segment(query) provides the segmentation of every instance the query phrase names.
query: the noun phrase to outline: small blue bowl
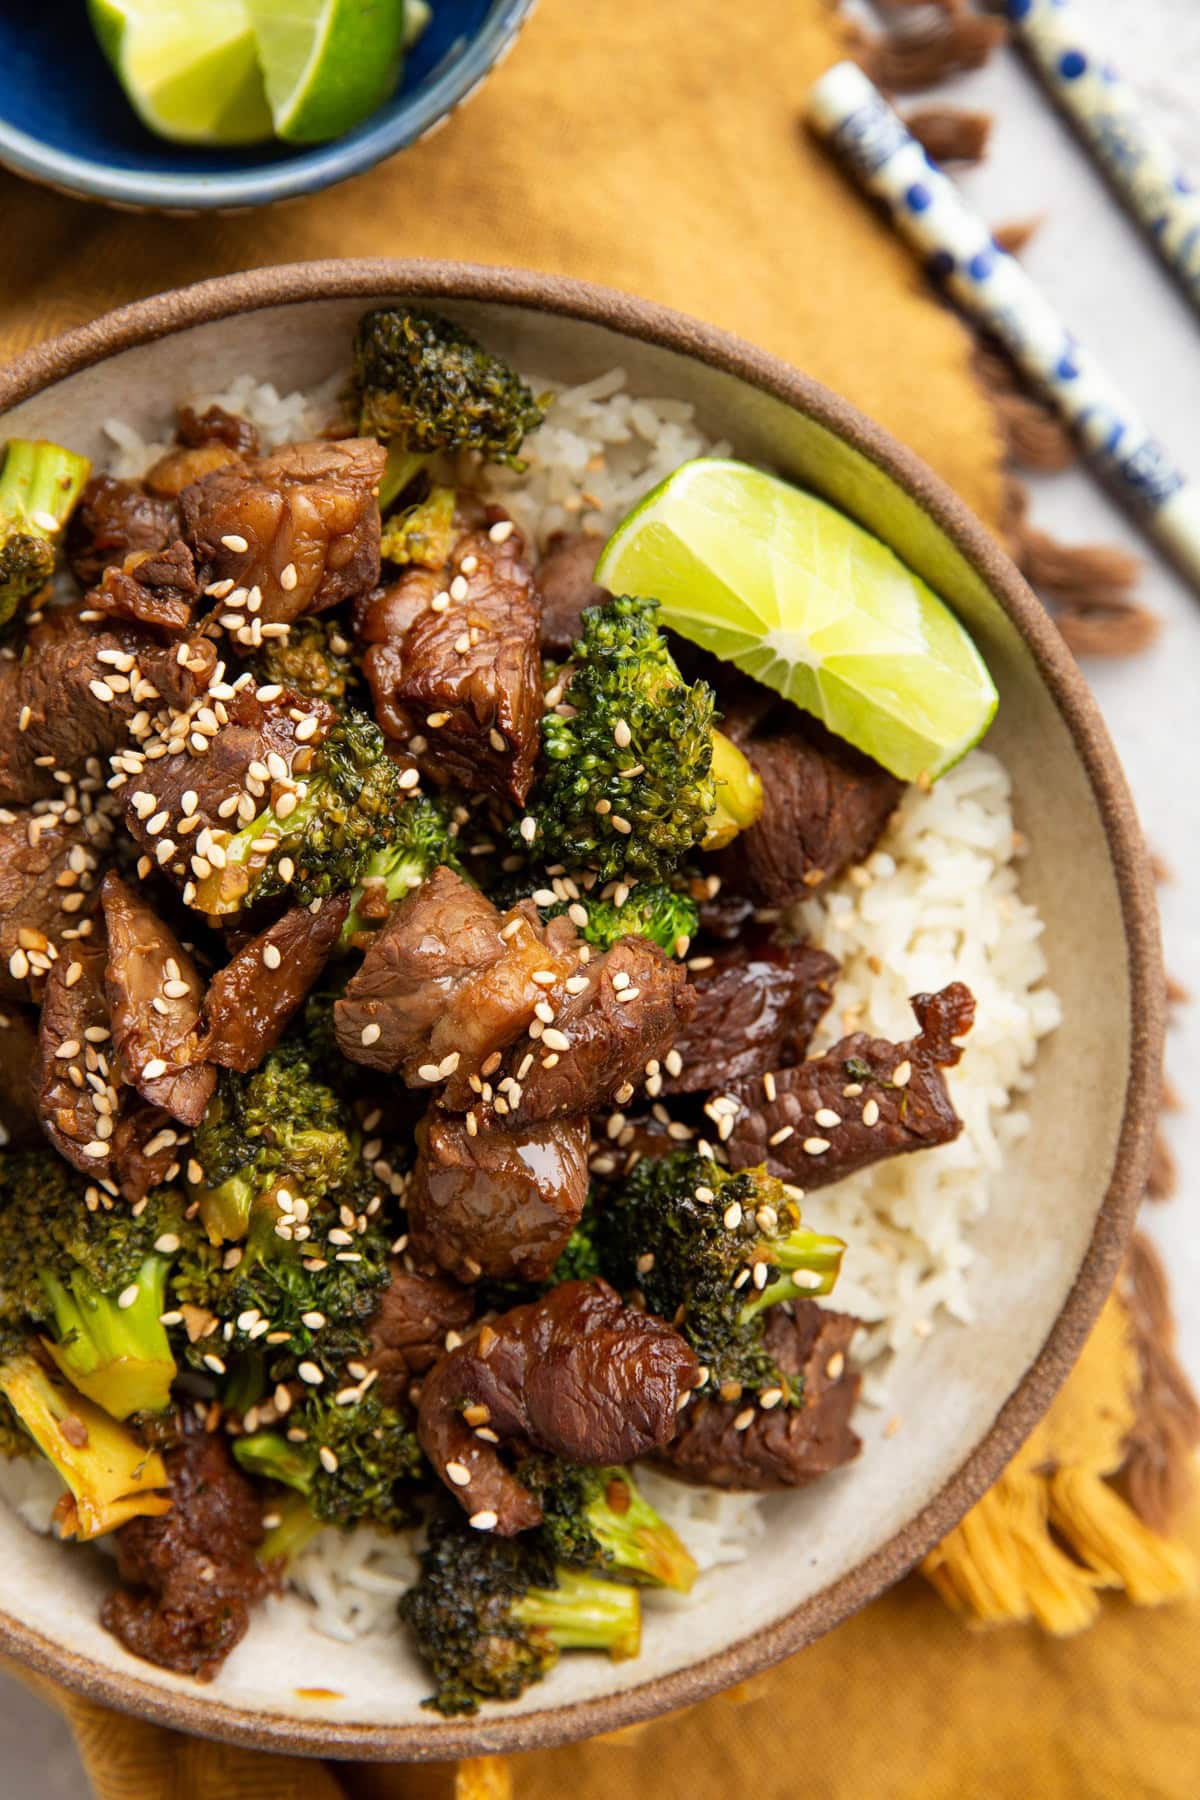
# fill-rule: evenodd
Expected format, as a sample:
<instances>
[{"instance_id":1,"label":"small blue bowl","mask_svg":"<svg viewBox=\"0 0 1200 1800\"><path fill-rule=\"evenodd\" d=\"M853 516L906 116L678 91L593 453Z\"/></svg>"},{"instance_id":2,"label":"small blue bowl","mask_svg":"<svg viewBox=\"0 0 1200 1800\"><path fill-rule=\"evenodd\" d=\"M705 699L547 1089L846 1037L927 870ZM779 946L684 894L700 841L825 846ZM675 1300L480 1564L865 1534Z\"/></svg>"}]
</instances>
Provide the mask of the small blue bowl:
<instances>
[{"instance_id":1,"label":"small blue bowl","mask_svg":"<svg viewBox=\"0 0 1200 1800\"><path fill-rule=\"evenodd\" d=\"M408 57L402 83L392 99L347 136L320 146L292 147L277 143L223 150L194 149L157 138L140 124L86 24L82 0L21 0L16 7L0 6L0 164L58 190L128 209L179 213L248 209L317 191L365 170L424 136L463 102L510 47L536 0L434 0L431 24Z\"/></svg>"}]
</instances>

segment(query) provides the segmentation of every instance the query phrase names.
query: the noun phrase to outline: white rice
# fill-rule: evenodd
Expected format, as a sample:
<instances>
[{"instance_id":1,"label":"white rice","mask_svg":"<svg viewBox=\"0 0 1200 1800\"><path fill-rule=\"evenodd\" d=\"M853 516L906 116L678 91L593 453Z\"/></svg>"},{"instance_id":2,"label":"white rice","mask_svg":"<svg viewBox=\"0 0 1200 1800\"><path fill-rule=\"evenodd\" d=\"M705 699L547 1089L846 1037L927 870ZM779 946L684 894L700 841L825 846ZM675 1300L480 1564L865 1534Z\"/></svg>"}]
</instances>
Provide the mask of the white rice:
<instances>
[{"instance_id":1,"label":"white rice","mask_svg":"<svg viewBox=\"0 0 1200 1800\"><path fill-rule=\"evenodd\" d=\"M893 1354L931 1335L945 1318L969 1321L970 1227L988 1208L1008 1147L1028 1128L1027 1116L1014 1101L1030 1087L1038 1040L1059 1023L1059 1002L1046 984L1040 917L1017 888L1022 841L1014 825L1008 774L994 755L975 750L928 794L911 788L874 854L826 894L797 908L797 924L843 964L834 1002L813 1050L856 1028L896 1040L913 1034L908 995L961 979L973 989L979 1011L961 1066L948 1079L965 1130L933 1154L895 1159L812 1195L804 1210L811 1225L843 1235L849 1247L834 1303L867 1321L855 1354L866 1367L865 1400L882 1404ZM633 397L619 368L558 394L541 427L525 441L525 474L488 470L485 483L539 545L557 528L585 528L608 533L639 498L688 458L731 451L704 436L685 401ZM294 1561L290 1586L312 1604L314 1628L341 1641L395 1626L395 1600L416 1574L412 1541L362 1529L350 1535L326 1530ZM759 1497L686 1487L653 1470L639 1470L639 1485L690 1548L703 1571L743 1559L766 1529ZM214 400L254 421L267 448L320 430L338 412L340 377L311 393L285 395L246 376L221 394L194 397L201 409ZM35 1529L45 1529L61 1484L44 1464L22 1459L0 1466L0 1491ZM170 420L153 442L115 418L104 427L114 446L110 472L135 478L169 445ZM703 1576L690 1596L648 1595L657 1607L704 1604ZM535 392L553 388L553 381L530 375Z\"/></svg>"}]
</instances>

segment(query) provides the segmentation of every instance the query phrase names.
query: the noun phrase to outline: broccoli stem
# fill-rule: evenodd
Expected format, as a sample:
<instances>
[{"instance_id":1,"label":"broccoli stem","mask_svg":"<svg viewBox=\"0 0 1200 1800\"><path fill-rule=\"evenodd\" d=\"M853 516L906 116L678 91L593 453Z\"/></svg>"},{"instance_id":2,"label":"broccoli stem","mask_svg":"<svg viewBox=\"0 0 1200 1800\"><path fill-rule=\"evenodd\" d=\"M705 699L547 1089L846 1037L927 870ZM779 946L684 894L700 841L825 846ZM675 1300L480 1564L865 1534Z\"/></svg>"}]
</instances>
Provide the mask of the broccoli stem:
<instances>
[{"instance_id":1,"label":"broccoli stem","mask_svg":"<svg viewBox=\"0 0 1200 1800\"><path fill-rule=\"evenodd\" d=\"M558 1586L553 1589L529 1588L512 1607L512 1617L529 1630L544 1633L560 1650L581 1649L606 1650L615 1661L636 1657L640 1649L641 1613L639 1590L560 1566L556 1571Z\"/></svg>"},{"instance_id":2,"label":"broccoli stem","mask_svg":"<svg viewBox=\"0 0 1200 1800\"><path fill-rule=\"evenodd\" d=\"M763 793L761 779L743 752L721 731L714 729L712 733L712 753L711 774L716 784L716 803L707 820L701 850L712 851L726 846L742 831L753 825L763 810Z\"/></svg>"},{"instance_id":3,"label":"broccoli stem","mask_svg":"<svg viewBox=\"0 0 1200 1800\"><path fill-rule=\"evenodd\" d=\"M420 453L407 450L399 439L388 444L386 463L379 491L379 504L381 512L385 512L416 476L431 460L429 453Z\"/></svg>"},{"instance_id":4,"label":"broccoli stem","mask_svg":"<svg viewBox=\"0 0 1200 1800\"><path fill-rule=\"evenodd\" d=\"M289 1442L283 1435L269 1431L261 1431L236 1439L233 1446L235 1459L247 1473L266 1479L271 1479L291 1488L303 1496L309 1496L318 1464L316 1450L309 1445Z\"/></svg>"},{"instance_id":5,"label":"broccoli stem","mask_svg":"<svg viewBox=\"0 0 1200 1800\"><path fill-rule=\"evenodd\" d=\"M170 1509L169 1480L162 1456L150 1450L100 1408L51 1374L28 1350L17 1350L0 1361L0 1389L27 1431L64 1480L73 1497L73 1517L59 1534L89 1539L112 1531L132 1517L161 1515Z\"/></svg>"},{"instance_id":6,"label":"broccoli stem","mask_svg":"<svg viewBox=\"0 0 1200 1800\"><path fill-rule=\"evenodd\" d=\"M374 930L380 923L379 918L365 919L360 910L368 885L383 885L389 907L405 897L412 889L420 886L428 872L427 863L407 850L384 849L373 854L364 865L360 879L352 891L351 908L341 932L339 942L343 950L353 948L358 933Z\"/></svg>"},{"instance_id":7,"label":"broccoli stem","mask_svg":"<svg viewBox=\"0 0 1200 1800\"><path fill-rule=\"evenodd\" d=\"M99 1293L79 1270L66 1283L44 1270L38 1276L52 1307L58 1341L46 1341L45 1348L65 1377L82 1393L119 1421L141 1411L162 1412L169 1406L176 1366L161 1318L164 1307L168 1258L151 1254L119 1295Z\"/></svg>"},{"instance_id":8,"label":"broccoli stem","mask_svg":"<svg viewBox=\"0 0 1200 1800\"><path fill-rule=\"evenodd\" d=\"M9 441L0 474L0 625L7 623L22 603L41 590L54 574L55 543L90 474L90 461L51 442L14 439Z\"/></svg>"},{"instance_id":9,"label":"broccoli stem","mask_svg":"<svg viewBox=\"0 0 1200 1800\"><path fill-rule=\"evenodd\" d=\"M248 1233L256 1189L253 1176L240 1169L217 1186L191 1189L192 1197L198 1199L200 1217L213 1244L244 1239Z\"/></svg>"},{"instance_id":10,"label":"broccoli stem","mask_svg":"<svg viewBox=\"0 0 1200 1800\"><path fill-rule=\"evenodd\" d=\"M738 1323L745 1325L767 1308L785 1300L829 1294L836 1284L845 1250L844 1240L799 1228L787 1237L762 1242L758 1248L759 1258L787 1273L770 1282L743 1304ZM798 1271L810 1278L798 1283L793 1277Z\"/></svg>"},{"instance_id":11,"label":"broccoli stem","mask_svg":"<svg viewBox=\"0 0 1200 1800\"><path fill-rule=\"evenodd\" d=\"M254 867L259 839L268 835L281 840L303 830L304 824L321 810L320 783L311 783L307 794L285 821L279 820L271 808L266 809L224 844L225 863L221 868L213 867L209 875L196 882L192 906L212 916L226 916L240 911L251 887L274 855L274 849L258 856L258 867Z\"/></svg>"},{"instance_id":12,"label":"broccoli stem","mask_svg":"<svg viewBox=\"0 0 1200 1800\"><path fill-rule=\"evenodd\" d=\"M585 1508L585 1517L601 1547L618 1570L654 1585L689 1593L698 1574L697 1564L679 1537L642 1495L627 1471L618 1468L601 1472L601 1489Z\"/></svg>"},{"instance_id":13,"label":"broccoli stem","mask_svg":"<svg viewBox=\"0 0 1200 1800\"><path fill-rule=\"evenodd\" d=\"M257 1553L258 1561L265 1566L275 1563L287 1563L300 1553L324 1528L324 1523L316 1518L302 1495L292 1494L283 1499L273 1510L279 1521L270 1527Z\"/></svg>"}]
</instances>

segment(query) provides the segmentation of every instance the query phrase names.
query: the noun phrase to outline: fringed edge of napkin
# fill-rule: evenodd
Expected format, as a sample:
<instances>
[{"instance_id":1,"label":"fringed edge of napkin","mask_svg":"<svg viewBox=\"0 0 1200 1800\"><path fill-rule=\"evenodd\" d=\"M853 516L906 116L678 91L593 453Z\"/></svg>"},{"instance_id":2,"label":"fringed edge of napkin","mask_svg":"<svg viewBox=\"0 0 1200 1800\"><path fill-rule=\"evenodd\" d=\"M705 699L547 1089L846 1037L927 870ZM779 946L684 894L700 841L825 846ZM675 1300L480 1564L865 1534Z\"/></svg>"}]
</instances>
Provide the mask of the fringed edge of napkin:
<instances>
[{"instance_id":1,"label":"fringed edge of napkin","mask_svg":"<svg viewBox=\"0 0 1200 1800\"><path fill-rule=\"evenodd\" d=\"M1139 1235L1131 1247L1114 1294L1062 1396L993 1487L922 1564L922 1571L949 1606L976 1626L1033 1621L1054 1636L1068 1635L1090 1626L1100 1610L1100 1589L1121 1589L1134 1604L1151 1607L1195 1593L1198 1574L1195 1558L1166 1534L1195 1492L1194 1450L1200 1441L1200 1407L1174 1352L1174 1330L1163 1267L1149 1242ZM1123 1408L1102 1378L1088 1419L1064 1421L1068 1411L1079 1406L1077 1387L1094 1345L1097 1364L1106 1352L1129 1369L1129 1419L1114 1448L1105 1445ZM1057 1431L1065 1431L1068 1449L1054 1456ZM1124 1342L1101 1346L1104 1334L1118 1334Z\"/></svg>"}]
</instances>

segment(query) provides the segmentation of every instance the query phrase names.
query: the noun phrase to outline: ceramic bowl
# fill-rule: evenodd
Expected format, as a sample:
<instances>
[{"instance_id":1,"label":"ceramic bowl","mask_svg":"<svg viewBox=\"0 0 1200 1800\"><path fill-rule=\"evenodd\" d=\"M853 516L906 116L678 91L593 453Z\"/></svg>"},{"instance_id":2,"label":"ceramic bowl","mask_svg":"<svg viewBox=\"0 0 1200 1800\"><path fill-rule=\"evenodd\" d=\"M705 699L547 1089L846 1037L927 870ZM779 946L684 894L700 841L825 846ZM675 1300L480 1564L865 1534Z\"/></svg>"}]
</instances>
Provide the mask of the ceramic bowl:
<instances>
[{"instance_id":1,"label":"ceramic bowl","mask_svg":"<svg viewBox=\"0 0 1200 1800\"><path fill-rule=\"evenodd\" d=\"M1052 625L998 544L926 467L842 400L788 365L708 326L618 294L533 274L438 264L322 263L226 278L133 306L29 354L0 377L4 432L59 436L85 452L101 450L101 421L118 412L147 427L194 387L217 388L248 367L285 389L310 384L344 366L353 323L364 306L400 296L432 302L515 361L570 381L623 365L636 390L691 399L706 430L843 507L889 544L956 609L986 656L1002 696L991 743L1013 774L1018 817L1033 846L1022 879L1046 921L1045 944L1065 1023L1042 1047L1028 1104L1033 1130L1011 1154L1000 1196L973 1233L973 1325L946 1325L901 1362L889 1408L906 1422L894 1437L883 1436L884 1415L863 1411L864 1454L851 1468L809 1490L771 1499L771 1551L709 1577L702 1607L650 1615L640 1660L571 1657L516 1704L449 1722L419 1708L429 1683L400 1640L367 1638L346 1647L315 1635L298 1600L270 1602L212 1685L202 1688L131 1658L99 1626L96 1612L110 1572L101 1557L30 1536L11 1514L0 1511L0 1648L106 1703L194 1731L275 1748L359 1758L415 1759L551 1745L663 1713L742 1679L827 1631L902 1575L982 1494L1035 1423L1072 1364L1112 1282L1145 1180L1161 1063L1162 975L1151 884L1133 809L1113 750L1085 684Z\"/></svg>"},{"instance_id":2,"label":"ceramic bowl","mask_svg":"<svg viewBox=\"0 0 1200 1800\"><path fill-rule=\"evenodd\" d=\"M403 79L394 96L353 131L329 144L292 147L279 142L217 150L173 144L154 135L140 123L82 17L83 0L27 0L0 8L0 165L57 189L127 209L191 213L207 210L243 210L314 192L362 172L426 135L468 98L511 47L535 0L438 0L430 24L406 60Z\"/></svg>"}]
</instances>

